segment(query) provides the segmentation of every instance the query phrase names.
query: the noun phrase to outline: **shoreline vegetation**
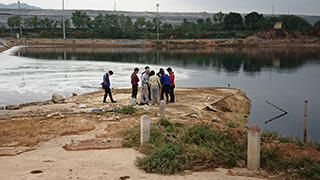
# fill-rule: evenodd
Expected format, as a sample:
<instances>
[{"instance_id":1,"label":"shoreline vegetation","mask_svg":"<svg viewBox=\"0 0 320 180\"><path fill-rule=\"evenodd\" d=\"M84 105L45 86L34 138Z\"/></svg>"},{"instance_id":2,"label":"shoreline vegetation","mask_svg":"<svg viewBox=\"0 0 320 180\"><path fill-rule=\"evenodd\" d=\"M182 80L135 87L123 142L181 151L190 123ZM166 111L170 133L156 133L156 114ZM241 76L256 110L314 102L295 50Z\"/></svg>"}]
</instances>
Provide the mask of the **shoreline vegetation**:
<instances>
[{"instance_id":1,"label":"shoreline vegetation","mask_svg":"<svg viewBox=\"0 0 320 180\"><path fill-rule=\"evenodd\" d=\"M113 95L118 103L102 103L103 91L99 91L65 98L64 102L60 104L49 101L30 103L19 105L11 110L0 110L0 133L1 137L0 144L0 156L16 156L20 154L30 159L35 158L40 154L55 148L64 149L60 154L69 153L69 155L80 151L89 153L93 150L104 150L118 148L134 148L146 156L138 155L134 161L136 166L150 173L165 174L182 174L219 168L229 169L226 176L243 176L259 178L302 178L318 179L320 175L320 144L311 141L305 144L293 137L281 137L275 132L262 132L261 169L255 173L246 170L247 117L250 113L250 101L243 92L237 89L227 88L197 88L187 89L177 88L176 92L177 102L166 106L166 118L159 118L159 106L130 106L130 89L113 89ZM141 116L146 114L151 118L151 137L150 142L140 146L139 124ZM18 173L18 168L12 168L10 176ZM81 156L74 162L67 162L72 164L82 160ZM51 158L56 159L57 154L51 153ZM13 157L6 160L13 163L15 158ZM116 108L119 112L110 112ZM104 161L112 157L105 157ZM93 163L99 163L98 159ZM27 161L23 164L31 163ZM57 171L53 169L49 171Z\"/></svg>"}]
</instances>

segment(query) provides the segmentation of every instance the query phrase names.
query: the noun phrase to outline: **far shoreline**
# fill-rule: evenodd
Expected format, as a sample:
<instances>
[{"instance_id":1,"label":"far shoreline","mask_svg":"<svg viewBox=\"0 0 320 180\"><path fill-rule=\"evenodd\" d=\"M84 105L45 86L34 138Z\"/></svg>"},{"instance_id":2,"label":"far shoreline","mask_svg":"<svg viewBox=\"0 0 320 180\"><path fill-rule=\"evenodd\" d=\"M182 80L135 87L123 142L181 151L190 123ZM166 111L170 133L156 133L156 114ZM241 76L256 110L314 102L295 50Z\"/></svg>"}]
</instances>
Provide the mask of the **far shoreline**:
<instances>
[{"instance_id":1,"label":"far shoreline","mask_svg":"<svg viewBox=\"0 0 320 180\"><path fill-rule=\"evenodd\" d=\"M100 39L52 39L37 38L33 39L27 38L23 38L19 39L13 38L0 39L2 43L0 46L0 53L11 48L15 46L23 45L38 46L60 46L68 48L84 48L82 47L91 48L154 48L177 49L190 49L213 48L222 48L220 47L233 48L250 47L254 48L273 47L280 47L284 48L289 47L320 47L320 39L315 37L310 38L298 39L274 39L272 40L260 39L255 36L251 36L244 39L239 39L235 38L231 39L190 39L162 40L138 40L118 39L114 40Z\"/></svg>"}]
</instances>

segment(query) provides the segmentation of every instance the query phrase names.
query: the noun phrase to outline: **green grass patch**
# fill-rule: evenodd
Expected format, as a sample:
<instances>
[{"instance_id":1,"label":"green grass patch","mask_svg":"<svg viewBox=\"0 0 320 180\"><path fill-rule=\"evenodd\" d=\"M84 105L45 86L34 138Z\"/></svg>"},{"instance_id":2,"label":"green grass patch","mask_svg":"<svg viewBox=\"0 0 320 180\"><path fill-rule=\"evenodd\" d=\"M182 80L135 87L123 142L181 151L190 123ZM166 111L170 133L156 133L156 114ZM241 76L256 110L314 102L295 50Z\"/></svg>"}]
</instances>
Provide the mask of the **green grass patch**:
<instances>
[{"instance_id":1,"label":"green grass patch","mask_svg":"<svg viewBox=\"0 0 320 180\"><path fill-rule=\"evenodd\" d=\"M267 140L272 140L270 141L277 140L279 139L279 136L277 132L275 131L265 131L261 133L261 137Z\"/></svg>"},{"instance_id":2,"label":"green grass patch","mask_svg":"<svg viewBox=\"0 0 320 180\"><path fill-rule=\"evenodd\" d=\"M246 134L232 134L232 132L215 129L207 125L202 125L188 126L177 123L173 123L167 119L161 119L156 123L151 125L150 142L140 147L140 131L138 126L125 132L124 144L128 147L139 147L140 151L147 156L137 158L135 162L137 167L150 173L169 174L174 174L182 172L186 170L203 170L220 167L225 168L246 167L247 155L247 139ZM275 174L282 171L288 178L298 178L319 179L320 169L320 163L310 158L303 158L281 157L279 146L275 145L266 146L264 144L261 149L261 168ZM263 132L262 137L274 140L281 138L274 132ZM282 137L283 143L297 143L296 139ZM312 143L310 146L315 147Z\"/></svg>"},{"instance_id":3,"label":"green grass patch","mask_svg":"<svg viewBox=\"0 0 320 180\"><path fill-rule=\"evenodd\" d=\"M161 119L151 127L150 142L145 144L140 150L148 156L136 159L136 165L140 168L150 173L171 174L177 173L186 170L203 170L208 168L223 167L229 168L236 167L238 163L245 165L246 157L246 142L241 143L236 140L229 134L227 132L215 130L208 126L203 125L199 125L191 127L186 127L176 123L175 124L165 119ZM133 141L138 138L131 138Z\"/></svg>"},{"instance_id":4,"label":"green grass patch","mask_svg":"<svg viewBox=\"0 0 320 180\"><path fill-rule=\"evenodd\" d=\"M135 110L134 106L130 105L128 106L124 106L118 110L119 113L126 114L132 114L136 112L136 108Z\"/></svg>"},{"instance_id":5,"label":"green grass patch","mask_svg":"<svg viewBox=\"0 0 320 180\"><path fill-rule=\"evenodd\" d=\"M278 162L280 158L280 151L279 147L275 146L268 147L262 146L261 151L261 167L264 169L269 171L270 172L274 172L279 169L276 168L280 168L278 166Z\"/></svg>"},{"instance_id":6,"label":"green grass patch","mask_svg":"<svg viewBox=\"0 0 320 180\"><path fill-rule=\"evenodd\" d=\"M237 128L238 126L239 125L233 122L228 122L226 125L227 127L232 128Z\"/></svg>"},{"instance_id":7,"label":"green grass patch","mask_svg":"<svg viewBox=\"0 0 320 180\"><path fill-rule=\"evenodd\" d=\"M143 169L147 172L152 173L169 174L173 174L178 173L184 170L184 166L186 163L186 158L183 154L184 151L182 147L176 144L169 142L170 143L165 143L158 147L159 148L154 148L151 153L151 154L145 157L138 157L135 162L135 163L139 168Z\"/></svg>"}]
</instances>

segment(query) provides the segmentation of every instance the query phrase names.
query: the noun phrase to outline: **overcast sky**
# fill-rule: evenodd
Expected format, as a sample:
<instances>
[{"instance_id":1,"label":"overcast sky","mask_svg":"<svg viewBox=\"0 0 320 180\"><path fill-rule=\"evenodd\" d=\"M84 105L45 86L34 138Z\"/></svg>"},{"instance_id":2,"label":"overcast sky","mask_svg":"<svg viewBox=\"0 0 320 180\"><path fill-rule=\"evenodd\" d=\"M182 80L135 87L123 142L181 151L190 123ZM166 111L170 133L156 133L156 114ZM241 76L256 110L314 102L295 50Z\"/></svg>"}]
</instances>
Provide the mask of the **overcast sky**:
<instances>
[{"instance_id":1,"label":"overcast sky","mask_svg":"<svg viewBox=\"0 0 320 180\"><path fill-rule=\"evenodd\" d=\"M273 0L116 0L116 10L135 11L156 11L156 3L160 4L159 10L168 12L216 12L221 11L226 13L231 11L245 13L253 11L257 11L261 13L266 13L271 14L272 10ZM320 0L275 0L275 13L288 14L320 15ZM65 9L85 9L108 10L113 10L115 0L65 0ZM62 0L21 0L21 2L47 9L60 9ZM2 3L8 4L18 2L13 0L1 0Z\"/></svg>"}]
</instances>

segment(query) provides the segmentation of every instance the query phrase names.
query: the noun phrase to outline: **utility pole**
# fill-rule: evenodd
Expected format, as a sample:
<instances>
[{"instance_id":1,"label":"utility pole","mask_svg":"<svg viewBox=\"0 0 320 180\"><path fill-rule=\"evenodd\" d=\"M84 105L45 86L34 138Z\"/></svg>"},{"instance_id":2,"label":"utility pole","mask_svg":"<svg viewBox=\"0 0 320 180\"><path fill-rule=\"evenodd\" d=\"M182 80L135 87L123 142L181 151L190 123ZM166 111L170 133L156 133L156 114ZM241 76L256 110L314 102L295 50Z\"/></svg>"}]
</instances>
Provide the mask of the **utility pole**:
<instances>
[{"instance_id":1,"label":"utility pole","mask_svg":"<svg viewBox=\"0 0 320 180\"><path fill-rule=\"evenodd\" d=\"M18 1L19 11L19 20L20 34L20 38L22 38L22 31L21 20L22 22L21 15L21 10L20 1Z\"/></svg>"},{"instance_id":2,"label":"utility pole","mask_svg":"<svg viewBox=\"0 0 320 180\"><path fill-rule=\"evenodd\" d=\"M273 0L272 13L274 18L275 13L274 15L275 11L275 0Z\"/></svg>"},{"instance_id":3,"label":"utility pole","mask_svg":"<svg viewBox=\"0 0 320 180\"><path fill-rule=\"evenodd\" d=\"M114 10L116 13L116 0L114 2Z\"/></svg>"},{"instance_id":4,"label":"utility pole","mask_svg":"<svg viewBox=\"0 0 320 180\"><path fill-rule=\"evenodd\" d=\"M157 40L159 40L159 3L156 4L157 10Z\"/></svg>"},{"instance_id":5,"label":"utility pole","mask_svg":"<svg viewBox=\"0 0 320 180\"><path fill-rule=\"evenodd\" d=\"M65 13L64 8L64 0L62 0L62 12L63 10L62 14L63 12L62 19L63 23L62 21L63 27L63 39L66 39L65 23L65 19L64 14Z\"/></svg>"}]
</instances>

